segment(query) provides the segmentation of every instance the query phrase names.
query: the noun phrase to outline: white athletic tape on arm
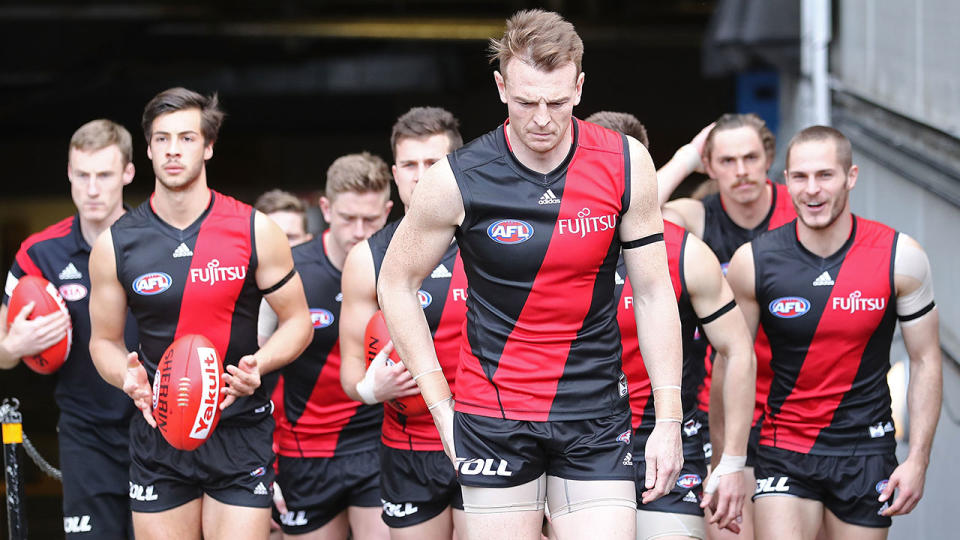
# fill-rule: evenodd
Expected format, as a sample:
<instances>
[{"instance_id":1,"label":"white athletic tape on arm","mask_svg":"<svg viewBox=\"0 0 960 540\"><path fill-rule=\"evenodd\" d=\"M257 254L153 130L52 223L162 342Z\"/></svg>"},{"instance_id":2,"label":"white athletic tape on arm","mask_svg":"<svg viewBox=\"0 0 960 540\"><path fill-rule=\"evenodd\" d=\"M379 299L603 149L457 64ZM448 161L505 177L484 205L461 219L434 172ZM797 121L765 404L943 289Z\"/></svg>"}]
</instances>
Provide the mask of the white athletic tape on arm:
<instances>
[{"instance_id":1,"label":"white athletic tape on arm","mask_svg":"<svg viewBox=\"0 0 960 540\"><path fill-rule=\"evenodd\" d=\"M730 456L723 454L717 466L713 471L704 489L705 493L711 494L715 492L719 484L721 476L729 474L743 472L746 462L746 456Z\"/></svg>"},{"instance_id":2,"label":"white athletic tape on arm","mask_svg":"<svg viewBox=\"0 0 960 540\"><path fill-rule=\"evenodd\" d=\"M270 337L276 330L278 326L278 319L277 315L266 301L262 299L259 310L258 319L258 336L265 338Z\"/></svg>"},{"instance_id":3,"label":"white athletic tape on arm","mask_svg":"<svg viewBox=\"0 0 960 540\"><path fill-rule=\"evenodd\" d=\"M376 355L365 373L363 379L356 384L356 390L365 404L372 405L380 402L375 398L374 387L374 379L376 371L386 365L387 355L381 352Z\"/></svg>"},{"instance_id":4,"label":"white athletic tape on arm","mask_svg":"<svg viewBox=\"0 0 960 540\"><path fill-rule=\"evenodd\" d=\"M933 286L929 260L925 252L916 246L914 242L902 238L897 243L894 267L895 274L907 276L920 281L921 285L917 289L910 293L897 298L897 316L906 317L917 313L931 304L934 300ZM900 325L909 324L913 321L905 321Z\"/></svg>"}]
</instances>

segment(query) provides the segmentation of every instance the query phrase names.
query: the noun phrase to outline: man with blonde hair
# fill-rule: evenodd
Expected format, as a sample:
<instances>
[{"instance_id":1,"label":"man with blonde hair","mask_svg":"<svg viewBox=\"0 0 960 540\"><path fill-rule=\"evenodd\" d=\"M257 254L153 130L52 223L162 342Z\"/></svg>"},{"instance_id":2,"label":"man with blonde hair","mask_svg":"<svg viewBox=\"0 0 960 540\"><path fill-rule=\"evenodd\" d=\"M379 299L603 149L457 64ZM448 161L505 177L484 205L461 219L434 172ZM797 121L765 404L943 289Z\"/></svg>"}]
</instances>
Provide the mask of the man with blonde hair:
<instances>
[{"instance_id":1,"label":"man with blonde hair","mask_svg":"<svg viewBox=\"0 0 960 540\"><path fill-rule=\"evenodd\" d=\"M635 536L636 497L630 444L630 415L627 384L621 369L621 351L614 299L614 268L621 245L635 294L639 343L653 385L657 422L646 447L647 470L643 500L650 501L668 492L681 465L680 333L677 306L667 269L655 174L649 155L637 140L574 118L571 110L579 103L584 79L581 67L583 44L572 25L554 13L531 9L510 17L503 39L492 41L492 57L500 63L493 77L510 117L501 127L471 142L426 172L384 258L378 291L391 336L432 413L462 486L468 538L538 538L546 499L558 537L627 539ZM434 269L456 236L469 286L455 403L436 355L417 295L420 284Z\"/></svg>"},{"instance_id":2,"label":"man with blonde hair","mask_svg":"<svg viewBox=\"0 0 960 540\"><path fill-rule=\"evenodd\" d=\"M85 123L72 136L68 152L67 175L77 213L25 239L7 276L0 313L0 369L14 368L22 357L37 354L57 342L72 322L73 342L68 358L58 372L55 400L60 410L58 433L63 489L64 531L67 537L133 538L130 520L128 426L135 409L123 392L106 384L95 370L89 354L90 328L89 298L90 280L88 262L93 241L125 212L122 199L123 189L134 177L131 136L124 127L109 120L101 119ZM34 306L25 306L7 328L7 305L17 281L25 275L41 276L57 287L68 308L69 318L57 313L26 320ZM136 345L136 324L128 314L124 340L131 349Z\"/></svg>"},{"instance_id":3,"label":"man with blonde hair","mask_svg":"<svg viewBox=\"0 0 960 540\"><path fill-rule=\"evenodd\" d=\"M387 528L380 519L378 431L382 416L381 408L355 401L342 390L339 383L341 360L339 340L341 295L341 275L348 250L381 228L391 210L389 169L381 158L365 152L341 156L327 170L325 195L320 198L320 205L329 228L318 237L295 247L293 251L295 267L304 279L304 288L314 327L312 342L300 357L283 368L274 399L277 424L275 439L278 449L278 483L283 493L287 512L276 516L286 537L322 540L375 540L388 538ZM272 312L261 310L258 332L261 340L266 340L274 330L276 319Z\"/></svg>"}]
</instances>

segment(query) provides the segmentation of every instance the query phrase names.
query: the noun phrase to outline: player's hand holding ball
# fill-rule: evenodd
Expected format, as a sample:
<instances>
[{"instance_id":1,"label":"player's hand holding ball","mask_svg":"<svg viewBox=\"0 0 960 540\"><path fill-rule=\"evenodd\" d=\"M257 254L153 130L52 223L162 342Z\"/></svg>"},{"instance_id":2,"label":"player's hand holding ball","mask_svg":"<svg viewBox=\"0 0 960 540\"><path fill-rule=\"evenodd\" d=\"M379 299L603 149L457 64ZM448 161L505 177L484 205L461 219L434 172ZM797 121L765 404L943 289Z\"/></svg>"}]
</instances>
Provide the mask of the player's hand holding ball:
<instances>
[{"instance_id":1,"label":"player's hand holding ball","mask_svg":"<svg viewBox=\"0 0 960 540\"><path fill-rule=\"evenodd\" d=\"M220 406L221 411L233 403L237 397L252 395L261 384L261 380L258 361L256 355L246 355L240 359L237 366L226 366L227 373L223 373L223 397Z\"/></svg>"}]
</instances>

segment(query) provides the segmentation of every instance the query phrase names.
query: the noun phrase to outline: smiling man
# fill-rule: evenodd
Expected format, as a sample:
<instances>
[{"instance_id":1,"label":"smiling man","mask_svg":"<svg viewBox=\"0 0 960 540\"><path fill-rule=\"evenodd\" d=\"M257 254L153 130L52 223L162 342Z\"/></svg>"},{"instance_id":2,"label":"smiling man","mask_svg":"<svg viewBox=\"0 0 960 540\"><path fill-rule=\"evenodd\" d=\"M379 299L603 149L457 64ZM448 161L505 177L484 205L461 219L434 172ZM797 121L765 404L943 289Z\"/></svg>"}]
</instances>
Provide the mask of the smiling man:
<instances>
[{"instance_id":1,"label":"smiling man","mask_svg":"<svg viewBox=\"0 0 960 540\"><path fill-rule=\"evenodd\" d=\"M797 133L788 146L784 177L799 219L741 246L733 256L727 277L751 329L761 326L770 339L772 379L761 430L756 466L755 519L758 538L813 539L821 528L827 538L885 539L893 516L911 512L922 495L926 470L941 403L941 361L938 330L939 324L927 255L915 240L884 225L851 214L849 196L859 177L848 138L834 128L814 126ZM897 318L910 359L910 380L908 391L910 433L908 458L898 466L889 388L886 381L891 343Z\"/></svg>"},{"instance_id":2,"label":"smiling man","mask_svg":"<svg viewBox=\"0 0 960 540\"><path fill-rule=\"evenodd\" d=\"M491 43L491 56L500 63L493 79L510 118L501 126L440 160L422 177L406 217L399 226L385 255L378 285L380 302L397 349L427 402L462 487L467 538L539 538L545 499L549 504L553 525L560 537L635 538L636 493L629 441L631 419L614 300L614 273L620 246L635 293L639 341L654 388L657 423L647 445L646 501L669 492L681 465L680 332L676 300L668 274L654 168L647 152L637 140L572 117L573 107L579 103L584 80L581 64L583 44L572 25L554 13L531 9L510 17L504 37ZM455 405L417 296L422 281L434 270L456 236L468 284L467 319L462 336Z\"/></svg>"}]
</instances>

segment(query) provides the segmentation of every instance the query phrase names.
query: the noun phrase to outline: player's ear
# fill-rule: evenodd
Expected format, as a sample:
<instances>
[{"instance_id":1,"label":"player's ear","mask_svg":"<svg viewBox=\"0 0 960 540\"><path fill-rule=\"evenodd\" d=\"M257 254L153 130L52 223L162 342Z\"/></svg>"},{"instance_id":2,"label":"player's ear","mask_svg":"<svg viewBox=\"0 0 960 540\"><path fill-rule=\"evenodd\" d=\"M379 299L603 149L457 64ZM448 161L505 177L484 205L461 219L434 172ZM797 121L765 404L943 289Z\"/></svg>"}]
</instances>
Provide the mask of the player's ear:
<instances>
[{"instance_id":1,"label":"player's ear","mask_svg":"<svg viewBox=\"0 0 960 540\"><path fill-rule=\"evenodd\" d=\"M326 196L321 196L319 200L319 205L324 219L328 225L331 221L332 216L331 211L331 202Z\"/></svg>"},{"instance_id":2,"label":"player's ear","mask_svg":"<svg viewBox=\"0 0 960 540\"><path fill-rule=\"evenodd\" d=\"M857 165L852 165L847 172L847 177L846 186L848 191L853 189L856 183L858 176L859 169Z\"/></svg>"},{"instance_id":3,"label":"player's ear","mask_svg":"<svg viewBox=\"0 0 960 540\"><path fill-rule=\"evenodd\" d=\"M501 101L505 104L507 103L507 99L505 87L505 79L503 75L498 71L494 71L494 75L495 81Z\"/></svg>"},{"instance_id":4,"label":"player's ear","mask_svg":"<svg viewBox=\"0 0 960 540\"><path fill-rule=\"evenodd\" d=\"M124 168L122 177L123 185L127 185L131 183L135 175L135 167L133 162L129 162Z\"/></svg>"},{"instance_id":5,"label":"player's ear","mask_svg":"<svg viewBox=\"0 0 960 540\"><path fill-rule=\"evenodd\" d=\"M582 94L582 89L585 78L585 72L581 71L577 77L576 86L576 96L574 102L574 106L578 105L580 102Z\"/></svg>"},{"instance_id":6,"label":"player's ear","mask_svg":"<svg viewBox=\"0 0 960 540\"><path fill-rule=\"evenodd\" d=\"M213 156L213 152L214 142L212 141L204 147L204 159L205 161L211 159Z\"/></svg>"}]
</instances>

